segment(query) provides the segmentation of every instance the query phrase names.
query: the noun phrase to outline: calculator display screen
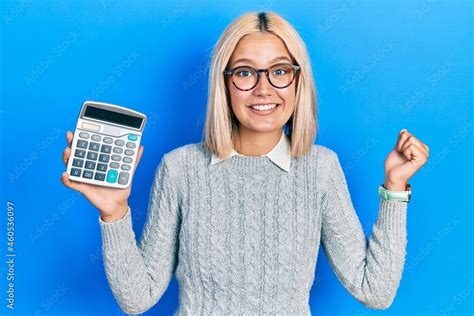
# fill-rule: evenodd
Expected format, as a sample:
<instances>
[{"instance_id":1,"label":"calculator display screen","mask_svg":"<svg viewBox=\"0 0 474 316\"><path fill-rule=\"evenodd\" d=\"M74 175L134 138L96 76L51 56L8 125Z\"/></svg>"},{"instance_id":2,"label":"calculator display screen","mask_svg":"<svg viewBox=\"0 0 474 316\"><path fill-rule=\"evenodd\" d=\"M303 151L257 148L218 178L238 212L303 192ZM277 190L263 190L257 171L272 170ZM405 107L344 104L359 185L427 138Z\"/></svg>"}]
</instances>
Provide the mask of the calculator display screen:
<instances>
[{"instance_id":1,"label":"calculator display screen","mask_svg":"<svg viewBox=\"0 0 474 316\"><path fill-rule=\"evenodd\" d=\"M142 118L124 114L99 108L92 106L87 106L87 107L84 113L84 117L86 117L103 121L126 126L133 128L139 129L141 127L143 120Z\"/></svg>"}]
</instances>

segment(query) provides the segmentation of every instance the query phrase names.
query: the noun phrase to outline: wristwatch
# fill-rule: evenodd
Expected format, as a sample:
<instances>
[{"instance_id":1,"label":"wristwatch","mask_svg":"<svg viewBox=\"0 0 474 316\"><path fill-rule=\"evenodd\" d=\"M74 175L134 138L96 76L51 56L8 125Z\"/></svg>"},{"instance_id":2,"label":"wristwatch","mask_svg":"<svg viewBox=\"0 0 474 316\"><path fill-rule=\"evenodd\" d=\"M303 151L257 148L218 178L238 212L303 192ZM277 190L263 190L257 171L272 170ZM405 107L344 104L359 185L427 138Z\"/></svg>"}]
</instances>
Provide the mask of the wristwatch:
<instances>
[{"instance_id":1,"label":"wristwatch","mask_svg":"<svg viewBox=\"0 0 474 316\"><path fill-rule=\"evenodd\" d=\"M396 201L409 202L411 197L411 188L410 184L407 184L406 187L405 191L394 191L386 189L382 183L378 188L378 195L384 200L391 200Z\"/></svg>"}]
</instances>

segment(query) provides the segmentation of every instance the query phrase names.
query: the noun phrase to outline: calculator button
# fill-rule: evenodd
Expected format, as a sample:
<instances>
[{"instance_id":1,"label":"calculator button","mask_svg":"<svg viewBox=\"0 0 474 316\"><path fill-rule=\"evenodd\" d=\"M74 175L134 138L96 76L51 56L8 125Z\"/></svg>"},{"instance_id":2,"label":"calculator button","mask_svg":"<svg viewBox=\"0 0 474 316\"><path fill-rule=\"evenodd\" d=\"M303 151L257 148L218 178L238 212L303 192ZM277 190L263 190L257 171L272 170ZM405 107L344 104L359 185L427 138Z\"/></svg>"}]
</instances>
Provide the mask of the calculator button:
<instances>
[{"instance_id":1,"label":"calculator button","mask_svg":"<svg viewBox=\"0 0 474 316\"><path fill-rule=\"evenodd\" d=\"M129 149L125 150L125 155L129 156L133 156L134 155L134 151Z\"/></svg>"},{"instance_id":2,"label":"calculator button","mask_svg":"<svg viewBox=\"0 0 474 316\"><path fill-rule=\"evenodd\" d=\"M118 169L119 168L119 164L115 162L111 162L110 165L111 168Z\"/></svg>"},{"instance_id":3,"label":"calculator button","mask_svg":"<svg viewBox=\"0 0 474 316\"><path fill-rule=\"evenodd\" d=\"M94 179L96 180L103 181L105 180L105 173L103 173L97 172L95 175Z\"/></svg>"},{"instance_id":4,"label":"calculator button","mask_svg":"<svg viewBox=\"0 0 474 316\"><path fill-rule=\"evenodd\" d=\"M127 164L123 164L121 167L122 170L127 171L131 170L131 166Z\"/></svg>"},{"instance_id":5,"label":"calculator button","mask_svg":"<svg viewBox=\"0 0 474 316\"><path fill-rule=\"evenodd\" d=\"M103 172L107 171L107 164L99 163L98 163L97 167L97 171L101 171Z\"/></svg>"},{"instance_id":6,"label":"calculator button","mask_svg":"<svg viewBox=\"0 0 474 316\"><path fill-rule=\"evenodd\" d=\"M74 159L72 165L76 167L82 167L84 162L82 159Z\"/></svg>"},{"instance_id":7,"label":"calculator button","mask_svg":"<svg viewBox=\"0 0 474 316\"><path fill-rule=\"evenodd\" d=\"M133 149L136 148L136 143L128 142L127 141L126 147L129 148Z\"/></svg>"},{"instance_id":8,"label":"calculator button","mask_svg":"<svg viewBox=\"0 0 474 316\"><path fill-rule=\"evenodd\" d=\"M84 140L78 140L77 144L77 148L87 148L87 146L88 142Z\"/></svg>"},{"instance_id":9,"label":"calculator button","mask_svg":"<svg viewBox=\"0 0 474 316\"><path fill-rule=\"evenodd\" d=\"M120 146L124 146L125 142L122 140L116 140L115 143L115 145Z\"/></svg>"},{"instance_id":10,"label":"calculator button","mask_svg":"<svg viewBox=\"0 0 474 316\"><path fill-rule=\"evenodd\" d=\"M89 134L85 132L80 132L79 135L80 138L88 139L89 138Z\"/></svg>"},{"instance_id":11,"label":"calculator button","mask_svg":"<svg viewBox=\"0 0 474 316\"><path fill-rule=\"evenodd\" d=\"M90 152L90 150L87 155L87 159L92 160L97 160L98 154L94 152Z\"/></svg>"},{"instance_id":12,"label":"calculator button","mask_svg":"<svg viewBox=\"0 0 474 316\"><path fill-rule=\"evenodd\" d=\"M84 158L85 156L86 151L84 150L76 149L75 153L75 157Z\"/></svg>"},{"instance_id":13,"label":"calculator button","mask_svg":"<svg viewBox=\"0 0 474 316\"><path fill-rule=\"evenodd\" d=\"M107 182L111 183L115 183L117 180L118 173L117 170L109 170L107 174Z\"/></svg>"},{"instance_id":14,"label":"calculator button","mask_svg":"<svg viewBox=\"0 0 474 316\"><path fill-rule=\"evenodd\" d=\"M124 163L131 163L132 161L133 160L129 157L124 157L123 160Z\"/></svg>"},{"instance_id":15,"label":"calculator button","mask_svg":"<svg viewBox=\"0 0 474 316\"><path fill-rule=\"evenodd\" d=\"M81 173L82 170L80 169L75 168L71 168L71 170L70 175L78 177L80 177Z\"/></svg>"},{"instance_id":16,"label":"calculator button","mask_svg":"<svg viewBox=\"0 0 474 316\"><path fill-rule=\"evenodd\" d=\"M111 156L104 154L100 154L99 159L100 162L104 162L105 163L109 162L109 157Z\"/></svg>"},{"instance_id":17,"label":"calculator button","mask_svg":"<svg viewBox=\"0 0 474 316\"><path fill-rule=\"evenodd\" d=\"M92 161L86 161L85 168L87 169L94 170L96 165L96 163Z\"/></svg>"},{"instance_id":18,"label":"calculator button","mask_svg":"<svg viewBox=\"0 0 474 316\"><path fill-rule=\"evenodd\" d=\"M120 161L121 160L121 156L117 155L112 155L111 159L115 161Z\"/></svg>"},{"instance_id":19,"label":"calculator button","mask_svg":"<svg viewBox=\"0 0 474 316\"><path fill-rule=\"evenodd\" d=\"M112 152L111 151L111 146L109 145L102 145L101 150L101 152L108 153Z\"/></svg>"},{"instance_id":20,"label":"calculator button","mask_svg":"<svg viewBox=\"0 0 474 316\"><path fill-rule=\"evenodd\" d=\"M100 141L101 140L101 136L97 135L92 135L91 139L95 141Z\"/></svg>"},{"instance_id":21,"label":"calculator button","mask_svg":"<svg viewBox=\"0 0 474 316\"><path fill-rule=\"evenodd\" d=\"M128 140L132 141L136 141L137 139L137 135L133 134L128 134Z\"/></svg>"},{"instance_id":22,"label":"calculator button","mask_svg":"<svg viewBox=\"0 0 474 316\"><path fill-rule=\"evenodd\" d=\"M113 143L113 139L109 137L104 137L103 140L103 142L107 144L111 144Z\"/></svg>"},{"instance_id":23,"label":"calculator button","mask_svg":"<svg viewBox=\"0 0 474 316\"><path fill-rule=\"evenodd\" d=\"M89 150L98 151L99 151L100 144L98 143L91 142L89 145Z\"/></svg>"},{"instance_id":24,"label":"calculator button","mask_svg":"<svg viewBox=\"0 0 474 316\"><path fill-rule=\"evenodd\" d=\"M119 176L119 181L118 179L119 184L127 184L129 179L129 173L127 172L121 172Z\"/></svg>"},{"instance_id":25,"label":"calculator button","mask_svg":"<svg viewBox=\"0 0 474 316\"><path fill-rule=\"evenodd\" d=\"M123 149L119 147L114 147L113 152L116 153L120 154L123 153Z\"/></svg>"},{"instance_id":26,"label":"calculator button","mask_svg":"<svg viewBox=\"0 0 474 316\"><path fill-rule=\"evenodd\" d=\"M93 172L91 171L84 170L84 172L82 176L83 178L92 179L93 177Z\"/></svg>"}]
</instances>

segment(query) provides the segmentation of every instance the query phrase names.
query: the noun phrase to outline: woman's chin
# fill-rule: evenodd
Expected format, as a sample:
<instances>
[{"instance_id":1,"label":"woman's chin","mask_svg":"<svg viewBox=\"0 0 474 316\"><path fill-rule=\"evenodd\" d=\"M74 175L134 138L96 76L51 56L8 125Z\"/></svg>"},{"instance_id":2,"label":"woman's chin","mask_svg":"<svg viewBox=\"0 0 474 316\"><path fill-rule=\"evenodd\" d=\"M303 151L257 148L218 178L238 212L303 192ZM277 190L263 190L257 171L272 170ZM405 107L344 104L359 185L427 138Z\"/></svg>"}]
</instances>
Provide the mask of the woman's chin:
<instances>
[{"instance_id":1,"label":"woman's chin","mask_svg":"<svg viewBox=\"0 0 474 316\"><path fill-rule=\"evenodd\" d=\"M268 125L262 126L264 125L260 125L256 124L252 126L250 126L245 128L246 132L256 133L260 133L265 134L274 132L281 131L282 127L283 126L276 125L278 124L268 126Z\"/></svg>"}]
</instances>

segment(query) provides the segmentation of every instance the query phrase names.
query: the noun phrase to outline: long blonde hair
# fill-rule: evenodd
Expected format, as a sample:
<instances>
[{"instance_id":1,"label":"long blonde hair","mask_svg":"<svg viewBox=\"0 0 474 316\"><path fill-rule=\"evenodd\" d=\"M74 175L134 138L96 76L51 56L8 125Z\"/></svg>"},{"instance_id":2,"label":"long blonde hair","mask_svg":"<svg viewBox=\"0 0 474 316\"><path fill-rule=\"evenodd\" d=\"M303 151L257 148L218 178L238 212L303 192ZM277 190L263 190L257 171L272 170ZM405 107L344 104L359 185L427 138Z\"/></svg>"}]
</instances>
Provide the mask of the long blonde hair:
<instances>
[{"instance_id":1,"label":"long blonde hair","mask_svg":"<svg viewBox=\"0 0 474 316\"><path fill-rule=\"evenodd\" d=\"M272 12L262 13L251 12L240 16L227 27L220 37L213 50L209 74L209 87L206 120L203 135L205 145L214 154L225 159L231 152L234 146L239 123L232 111L223 73L227 66L233 52L240 39L245 35L266 32L274 34L284 42L291 56L300 67L300 71L297 83L295 110L284 127L285 132L291 139L291 157L302 156L310 150L316 136L317 122L317 110L316 91L309 58L305 44L297 32L284 18Z\"/></svg>"}]
</instances>

